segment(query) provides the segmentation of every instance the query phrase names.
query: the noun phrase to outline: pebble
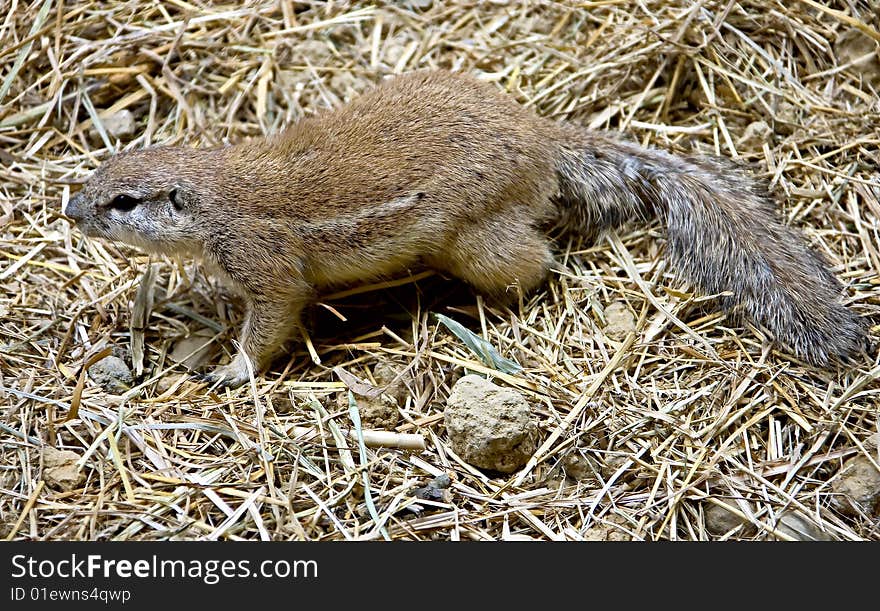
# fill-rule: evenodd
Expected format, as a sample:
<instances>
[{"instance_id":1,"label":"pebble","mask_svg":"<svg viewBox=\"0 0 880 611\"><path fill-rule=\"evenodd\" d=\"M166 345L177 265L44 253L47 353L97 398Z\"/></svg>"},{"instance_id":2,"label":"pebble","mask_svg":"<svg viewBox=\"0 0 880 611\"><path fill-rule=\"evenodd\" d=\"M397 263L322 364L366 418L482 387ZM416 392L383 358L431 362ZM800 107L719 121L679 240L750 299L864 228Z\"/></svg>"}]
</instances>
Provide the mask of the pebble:
<instances>
[{"instance_id":1,"label":"pebble","mask_svg":"<svg viewBox=\"0 0 880 611\"><path fill-rule=\"evenodd\" d=\"M454 386L448 400L445 415L445 426L453 449L462 459L479 468L507 473L511 473L525 464L535 451L535 436L536 428L532 420L530 405L520 393L512 389L498 386L477 375L468 375L461 378Z\"/></svg>"},{"instance_id":2,"label":"pebble","mask_svg":"<svg viewBox=\"0 0 880 611\"><path fill-rule=\"evenodd\" d=\"M133 377L131 371L124 360L114 355L110 355L93 364L88 370L88 374L91 379L109 392L118 394L124 392L130 388L133 382Z\"/></svg>"}]
</instances>

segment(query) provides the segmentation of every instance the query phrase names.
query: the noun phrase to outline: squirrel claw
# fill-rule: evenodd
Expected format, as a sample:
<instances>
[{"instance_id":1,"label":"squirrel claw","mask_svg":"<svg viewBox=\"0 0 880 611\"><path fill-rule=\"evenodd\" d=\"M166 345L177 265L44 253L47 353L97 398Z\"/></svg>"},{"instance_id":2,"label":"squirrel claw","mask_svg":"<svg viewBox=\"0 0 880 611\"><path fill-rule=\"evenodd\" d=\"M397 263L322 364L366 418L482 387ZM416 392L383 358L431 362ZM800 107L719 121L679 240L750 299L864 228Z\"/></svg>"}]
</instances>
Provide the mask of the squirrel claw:
<instances>
[{"instance_id":1,"label":"squirrel claw","mask_svg":"<svg viewBox=\"0 0 880 611\"><path fill-rule=\"evenodd\" d=\"M208 373L194 371L190 371L188 376L189 380L196 382L205 383L209 383L212 381Z\"/></svg>"},{"instance_id":2,"label":"squirrel claw","mask_svg":"<svg viewBox=\"0 0 880 611\"><path fill-rule=\"evenodd\" d=\"M238 366L238 362L234 361L232 363L222 366L216 368L212 371L206 373L198 372L191 373L190 378L195 381L207 383L213 389L233 389L237 388L249 380L246 368L244 372L241 371L242 367Z\"/></svg>"}]
</instances>

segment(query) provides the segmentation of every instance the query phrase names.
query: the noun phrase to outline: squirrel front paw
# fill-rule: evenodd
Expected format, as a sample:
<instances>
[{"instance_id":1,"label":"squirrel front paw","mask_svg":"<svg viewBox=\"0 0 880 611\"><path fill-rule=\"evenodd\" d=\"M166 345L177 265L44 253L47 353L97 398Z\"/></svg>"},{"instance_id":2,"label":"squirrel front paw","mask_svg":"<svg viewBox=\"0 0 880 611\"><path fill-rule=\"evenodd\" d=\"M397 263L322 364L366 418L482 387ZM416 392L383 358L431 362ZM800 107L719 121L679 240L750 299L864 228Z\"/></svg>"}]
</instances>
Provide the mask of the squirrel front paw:
<instances>
[{"instance_id":1,"label":"squirrel front paw","mask_svg":"<svg viewBox=\"0 0 880 611\"><path fill-rule=\"evenodd\" d=\"M250 377L249 370L243 354L239 353L231 363L216 368L212 371L208 373L197 373L192 375L194 379L208 383L212 387L227 388L234 389L249 381Z\"/></svg>"}]
</instances>

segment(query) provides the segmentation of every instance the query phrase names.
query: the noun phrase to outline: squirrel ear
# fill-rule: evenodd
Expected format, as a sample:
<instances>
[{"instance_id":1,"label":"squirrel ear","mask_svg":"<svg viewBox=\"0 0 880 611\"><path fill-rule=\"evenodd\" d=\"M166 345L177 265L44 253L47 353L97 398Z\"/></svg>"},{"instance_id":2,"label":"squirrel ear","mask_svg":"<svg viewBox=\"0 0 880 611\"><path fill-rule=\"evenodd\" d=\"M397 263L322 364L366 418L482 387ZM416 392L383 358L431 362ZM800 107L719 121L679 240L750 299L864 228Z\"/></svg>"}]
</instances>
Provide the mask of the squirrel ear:
<instances>
[{"instance_id":1,"label":"squirrel ear","mask_svg":"<svg viewBox=\"0 0 880 611\"><path fill-rule=\"evenodd\" d=\"M182 211L184 207L180 197L179 188L175 186L175 187L170 190L168 194L168 199L177 211Z\"/></svg>"}]
</instances>

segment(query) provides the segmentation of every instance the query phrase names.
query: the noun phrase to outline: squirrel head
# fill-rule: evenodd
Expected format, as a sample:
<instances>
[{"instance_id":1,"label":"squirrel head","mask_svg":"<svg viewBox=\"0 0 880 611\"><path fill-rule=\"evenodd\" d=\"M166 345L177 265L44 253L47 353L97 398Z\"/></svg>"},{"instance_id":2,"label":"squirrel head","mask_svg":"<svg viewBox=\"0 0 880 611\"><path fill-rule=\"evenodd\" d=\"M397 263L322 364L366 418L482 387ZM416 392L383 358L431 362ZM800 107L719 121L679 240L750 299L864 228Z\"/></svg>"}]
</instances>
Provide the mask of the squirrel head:
<instances>
[{"instance_id":1,"label":"squirrel head","mask_svg":"<svg viewBox=\"0 0 880 611\"><path fill-rule=\"evenodd\" d=\"M70 199L63 213L72 220L85 236L100 237L129 244L151 252L170 254L192 250L199 233L199 212L204 196L205 182L192 174L193 150L173 147L157 147L134 152L119 153L103 163L85 183L82 189Z\"/></svg>"}]
</instances>

